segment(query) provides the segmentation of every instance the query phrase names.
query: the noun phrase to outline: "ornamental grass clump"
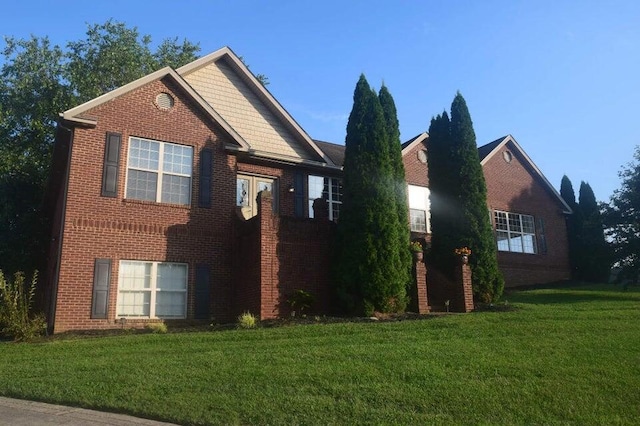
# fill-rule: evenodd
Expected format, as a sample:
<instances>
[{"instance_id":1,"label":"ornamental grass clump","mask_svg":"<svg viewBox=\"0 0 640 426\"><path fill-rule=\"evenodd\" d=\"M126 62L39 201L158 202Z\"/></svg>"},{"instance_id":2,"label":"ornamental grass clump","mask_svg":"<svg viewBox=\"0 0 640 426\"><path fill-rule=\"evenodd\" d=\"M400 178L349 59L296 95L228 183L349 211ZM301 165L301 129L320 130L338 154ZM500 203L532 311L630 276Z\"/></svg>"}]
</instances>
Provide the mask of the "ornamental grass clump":
<instances>
[{"instance_id":1,"label":"ornamental grass clump","mask_svg":"<svg viewBox=\"0 0 640 426\"><path fill-rule=\"evenodd\" d=\"M33 275L31 282L27 284L24 273L18 271L14 276L13 281L7 280L1 270L0 273L0 335L11 338L16 341L26 341L42 335L46 332L46 321L44 315L40 313L36 314L32 312L33 300L35 295L37 279L37 270Z\"/></svg>"},{"instance_id":2,"label":"ornamental grass clump","mask_svg":"<svg viewBox=\"0 0 640 426\"><path fill-rule=\"evenodd\" d=\"M257 319L254 315L249 312L245 312L243 313L237 317L238 324L238 328L247 329L257 328L257 323L258 323Z\"/></svg>"}]
</instances>

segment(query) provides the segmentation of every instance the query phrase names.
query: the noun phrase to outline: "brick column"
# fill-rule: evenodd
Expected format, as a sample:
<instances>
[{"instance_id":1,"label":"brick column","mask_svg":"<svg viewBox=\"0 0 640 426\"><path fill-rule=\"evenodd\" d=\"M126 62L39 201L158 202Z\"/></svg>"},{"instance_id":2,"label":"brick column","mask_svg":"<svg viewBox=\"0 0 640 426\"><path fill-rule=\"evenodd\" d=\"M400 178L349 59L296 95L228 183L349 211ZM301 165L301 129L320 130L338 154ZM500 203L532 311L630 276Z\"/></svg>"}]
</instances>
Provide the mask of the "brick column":
<instances>
[{"instance_id":1,"label":"brick column","mask_svg":"<svg viewBox=\"0 0 640 426\"><path fill-rule=\"evenodd\" d=\"M427 314L430 310L428 303L427 290L427 273L426 266L422 258L419 259L414 256L413 265L414 291L414 296L416 297L417 311L420 314Z\"/></svg>"},{"instance_id":2,"label":"brick column","mask_svg":"<svg viewBox=\"0 0 640 426\"><path fill-rule=\"evenodd\" d=\"M272 213L272 195L270 191L262 191L258 194L257 199L260 240L260 311L259 313L260 319L270 319L278 317L277 306L279 301L278 280L278 275L279 265L277 255L277 240L278 218Z\"/></svg>"},{"instance_id":3,"label":"brick column","mask_svg":"<svg viewBox=\"0 0 640 426\"><path fill-rule=\"evenodd\" d=\"M460 257L458 266L456 266L454 295L452 302L452 309L459 312L469 312L473 311L474 307L472 285L472 273L467 261Z\"/></svg>"}]
</instances>

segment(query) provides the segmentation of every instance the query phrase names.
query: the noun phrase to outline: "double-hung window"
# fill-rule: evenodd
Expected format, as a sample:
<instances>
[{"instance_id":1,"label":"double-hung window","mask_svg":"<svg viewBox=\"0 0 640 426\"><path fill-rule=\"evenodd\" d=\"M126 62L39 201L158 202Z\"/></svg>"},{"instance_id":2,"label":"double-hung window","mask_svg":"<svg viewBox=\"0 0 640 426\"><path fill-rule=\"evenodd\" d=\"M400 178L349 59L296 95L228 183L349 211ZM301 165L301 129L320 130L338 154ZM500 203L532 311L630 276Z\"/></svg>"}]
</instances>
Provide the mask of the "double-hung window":
<instances>
[{"instance_id":1,"label":"double-hung window","mask_svg":"<svg viewBox=\"0 0 640 426\"><path fill-rule=\"evenodd\" d=\"M412 232L425 233L430 233L430 214L429 193L429 189L425 187L410 185L408 185L408 196L410 215L410 228Z\"/></svg>"},{"instance_id":2,"label":"double-hung window","mask_svg":"<svg viewBox=\"0 0 640 426\"><path fill-rule=\"evenodd\" d=\"M341 179L310 175L308 177L308 199L309 217L312 218L316 216L313 208L313 204L316 199L323 199L328 205L329 220L336 221L338 220L340 208L342 201L343 186Z\"/></svg>"},{"instance_id":3,"label":"double-hung window","mask_svg":"<svg viewBox=\"0 0 640 426\"><path fill-rule=\"evenodd\" d=\"M176 204L189 205L191 197L191 185L193 154L193 147L132 137L131 136L129 146L126 198Z\"/></svg>"},{"instance_id":4,"label":"double-hung window","mask_svg":"<svg viewBox=\"0 0 640 426\"><path fill-rule=\"evenodd\" d=\"M186 318L187 286L188 269L186 264L176 263L129 261L120 261L119 273L117 311L118 317L149 318Z\"/></svg>"},{"instance_id":5,"label":"double-hung window","mask_svg":"<svg viewBox=\"0 0 640 426\"><path fill-rule=\"evenodd\" d=\"M497 241L497 246L499 251L504 251L533 254L536 254L536 240L534 220L533 216L501 211L494 211L494 217Z\"/></svg>"}]
</instances>

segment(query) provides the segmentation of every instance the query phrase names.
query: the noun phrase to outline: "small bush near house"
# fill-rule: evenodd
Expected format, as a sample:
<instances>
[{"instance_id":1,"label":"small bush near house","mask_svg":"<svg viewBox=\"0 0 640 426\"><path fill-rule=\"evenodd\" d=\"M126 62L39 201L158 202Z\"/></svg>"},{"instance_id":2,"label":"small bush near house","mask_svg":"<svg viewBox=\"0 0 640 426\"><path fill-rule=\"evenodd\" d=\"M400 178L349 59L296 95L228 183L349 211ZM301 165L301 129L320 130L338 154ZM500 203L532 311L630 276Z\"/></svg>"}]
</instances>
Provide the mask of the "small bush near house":
<instances>
[{"instance_id":1,"label":"small bush near house","mask_svg":"<svg viewBox=\"0 0 640 426\"><path fill-rule=\"evenodd\" d=\"M13 281L6 279L0 270L0 335L14 339L16 341L23 341L32 339L45 333L46 329L46 321L44 315L40 314L34 314L32 310L37 280L37 270L33 275L31 282L27 285L24 273L18 271L14 276Z\"/></svg>"},{"instance_id":2,"label":"small bush near house","mask_svg":"<svg viewBox=\"0 0 640 426\"><path fill-rule=\"evenodd\" d=\"M308 310L312 305L315 299L315 297L310 293L301 289L297 289L289 296L288 302L292 310L291 315L294 316L297 314L304 315L306 310Z\"/></svg>"},{"instance_id":3,"label":"small bush near house","mask_svg":"<svg viewBox=\"0 0 640 426\"><path fill-rule=\"evenodd\" d=\"M145 326L145 328L155 334L166 334L168 330L168 328L166 324L161 322L156 322L158 323L150 323Z\"/></svg>"},{"instance_id":4,"label":"small bush near house","mask_svg":"<svg viewBox=\"0 0 640 426\"><path fill-rule=\"evenodd\" d=\"M247 329L251 329L256 327L257 325L257 320L255 316L249 312L246 312L238 316L237 321L238 319L238 327L240 328Z\"/></svg>"}]
</instances>

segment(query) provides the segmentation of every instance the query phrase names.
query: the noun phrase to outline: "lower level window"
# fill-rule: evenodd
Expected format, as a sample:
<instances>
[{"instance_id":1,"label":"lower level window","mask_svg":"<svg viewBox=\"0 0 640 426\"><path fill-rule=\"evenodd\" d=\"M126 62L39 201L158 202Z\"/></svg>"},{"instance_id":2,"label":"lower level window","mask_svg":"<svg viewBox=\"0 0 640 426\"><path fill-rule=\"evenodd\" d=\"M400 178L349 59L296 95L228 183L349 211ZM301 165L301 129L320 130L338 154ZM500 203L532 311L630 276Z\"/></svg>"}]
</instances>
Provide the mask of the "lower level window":
<instances>
[{"instance_id":1,"label":"lower level window","mask_svg":"<svg viewBox=\"0 0 640 426\"><path fill-rule=\"evenodd\" d=\"M534 221L533 216L499 211L495 211L494 214L498 251L505 251L534 254L536 253L536 239Z\"/></svg>"},{"instance_id":2,"label":"lower level window","mask_svg":"<svg viewBox=\"0 0 640 426\"><path fill-rule=\"evenodd\" d=\"M119 269L118 299L117 308L118 317L163 318L186 318L187 287L188 268L186 264L161 262L121 261Z\"/></svg>"}]
</instances>

